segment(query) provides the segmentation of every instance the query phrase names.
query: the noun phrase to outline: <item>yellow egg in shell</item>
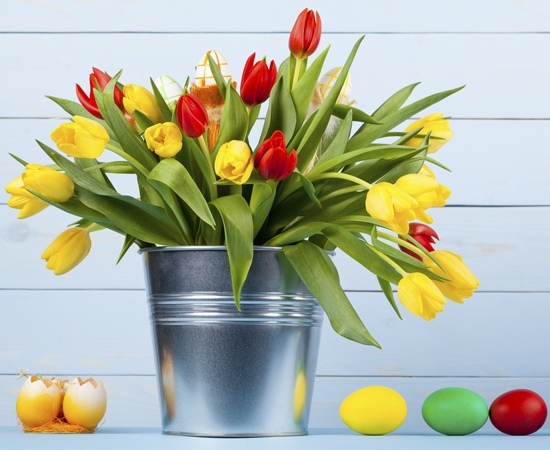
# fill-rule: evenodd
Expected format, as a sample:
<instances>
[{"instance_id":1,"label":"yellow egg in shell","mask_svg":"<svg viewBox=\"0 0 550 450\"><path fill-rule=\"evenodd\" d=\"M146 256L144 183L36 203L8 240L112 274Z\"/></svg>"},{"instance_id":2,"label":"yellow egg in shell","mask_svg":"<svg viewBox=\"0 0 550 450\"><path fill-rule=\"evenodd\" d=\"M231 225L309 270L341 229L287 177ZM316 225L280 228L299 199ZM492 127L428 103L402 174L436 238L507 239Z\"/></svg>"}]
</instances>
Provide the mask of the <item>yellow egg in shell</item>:
<instances>
[{"instance_id":1,"label":"yellow egg in shell","mask_svg":"<svg viewBox=\"0 0 550 450\"><path fill-rule=\"evenodd\" d=\"M63 406L63 410L66 421L73 425L78 425L88 429L94 429L102 419L105 413L107 404L107 395L105 386L103 382L99 383L92 378L83 380L79 377L69 383L64 397Z\"/></svg>"},{"instance_id":2,"label":"yellow egg in shell","mask_svg":"<svg viewBox=\"0 0 550 450\"><path fill-rule=\"evenodd\" d=\"M202 87L216 84L212 72L210 68L208 56L210 55L215 62L227 83L231 77L228 64L225 58L218 52L214 50L210 50L203 55L196 67L195 74L195 78L194 82L196 86Z\"/></svg>"},{"instance_id":3,"label":"yellow egg in shell","mask_svg":"<svg viewBox=\"0 0 550 450\"><path fill-rule=\"evenodd\" d=\"M336 81L342 70L342 67L337 67L332 69L325 74L321 77L318 83L318 87L321 98L323 101L326 98L333 87ZM346 104L348 105L356 102L351 100L351 93L352 85L349 73L346 77L344 84L341 90L338 98L336 103Z\"/></svg>"},{"instance_id":4,"label":"yellow egg in shell","mask_svg":"<svg viewBox=\"0 0 550 450\"><path fill-rule=\"evenodd\" d=\"M16 402L16 412L19 419L24 426L31 427L37 427L53 421L58 416L61 406L61 393L58 384L47 378L42 378L37 375L32 375L24 383L19 392Z\"/></svg>"}]
</instances>

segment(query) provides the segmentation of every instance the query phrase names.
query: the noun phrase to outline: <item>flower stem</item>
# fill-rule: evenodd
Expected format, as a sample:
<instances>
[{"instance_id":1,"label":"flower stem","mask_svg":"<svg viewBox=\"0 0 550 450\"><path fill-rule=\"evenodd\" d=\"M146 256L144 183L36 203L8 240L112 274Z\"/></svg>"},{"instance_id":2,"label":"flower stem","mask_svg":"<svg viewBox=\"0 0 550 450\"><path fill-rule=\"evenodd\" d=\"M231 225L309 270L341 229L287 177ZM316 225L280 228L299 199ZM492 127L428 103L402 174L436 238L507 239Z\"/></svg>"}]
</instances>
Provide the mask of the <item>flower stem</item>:
<instances>
[{"instance_id":1,"label":"flower stem","mask_svg":"<svg viewBox=\"0 0 550 450\"><path fill-rule=\"evenodd\" d=\"M374 247L374 246L367 244L371 249L374 252L382 259L395 269L399 274L403 276L407 275L407 272L403 269L394 261L386 255Z\"/></svg>"},{"instance_id":2,"label":"flower stem","mask_svg":"<svg viewBox=\"0 0 550 450\"><path fill-rule=\"evenodd\" d=\"M209 180L207 180L207 184L210 196L210 200L213 200L217 198L217 190L215 185L216 179L212 164L210 152L204 137L204 134L198 137L199 147L203 153L208 168L208 172L207 177L208 175Z\"/></svg>"},{"instance_id":3,"label":"flower stem","mask_svg":"<svg viewBox=\"0 0 550 450\"><path fill-rule=\"evenodd\" d=\"M111 144L107 143L106 148L119 156L127 161L144 176L148 177L150 173L141 163L118 147Z\"/></svg>"},{"instance_id":4,"label":"flower stem","mask_svg":"<svg viewBox=\"0 0 550 450\"><path fill-rule=\"evenodd\" d=\"M291 91L298 82L300 77L300 75L301 65L303 60L301 59L296 59L296 63L294 72L291 87Z\"/></svg>"},{"instance_id":5,"label":"flower stem","mask_svg":"<svg viewBox=\"0 0 550 450\"><path fill-rule=\"evenodd\" d=\"M330 172L328 173L323 173L314 177L314 178L309 181L315 181L323 179L341 179L349 181L357 185L366 189L367 190L372 189L373 185L359 178L345 173L335 172Z\"/></svg>"}]
</instances>

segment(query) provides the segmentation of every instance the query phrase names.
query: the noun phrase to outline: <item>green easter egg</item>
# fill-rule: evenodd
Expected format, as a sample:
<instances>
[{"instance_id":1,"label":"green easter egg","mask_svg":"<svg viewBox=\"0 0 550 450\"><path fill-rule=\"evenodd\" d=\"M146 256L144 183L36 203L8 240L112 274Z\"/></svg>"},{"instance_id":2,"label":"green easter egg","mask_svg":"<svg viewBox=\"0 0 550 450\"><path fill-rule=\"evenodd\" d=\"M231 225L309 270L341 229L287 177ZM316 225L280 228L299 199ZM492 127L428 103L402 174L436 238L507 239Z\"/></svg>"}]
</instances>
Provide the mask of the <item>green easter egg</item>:
<instances>
[{"instance_id":1,"label":"green easter egg","mask_svg":"<svg viewBox=\"0 0 550 450\"><path fill-rule=\"evenodd\" d=\"M422 415L425 421L431 428L440 433L447 435L465 435L473 433L482 427L487 421L489 412L488 407L483 398L473 391L463 388L452 387L438 390L434 392L426 398L422 407Z\"/></svg>"}]
</instances>

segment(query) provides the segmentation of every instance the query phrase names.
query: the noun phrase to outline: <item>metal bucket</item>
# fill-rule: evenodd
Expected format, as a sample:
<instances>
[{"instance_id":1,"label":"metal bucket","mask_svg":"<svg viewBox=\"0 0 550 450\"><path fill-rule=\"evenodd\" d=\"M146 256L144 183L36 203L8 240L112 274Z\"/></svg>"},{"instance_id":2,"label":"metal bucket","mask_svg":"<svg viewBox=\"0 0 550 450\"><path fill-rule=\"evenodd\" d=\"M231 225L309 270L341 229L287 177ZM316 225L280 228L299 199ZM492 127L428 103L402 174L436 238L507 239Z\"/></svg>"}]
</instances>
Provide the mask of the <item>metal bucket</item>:
<instances>
[{"instance_id":1,"label":"metal bucket","mask_svg":"<svg viewBox=\"0 0 550 450\"><path fill-rule=\"evenodd\" d=\"M315 376L323 313L322 309L303 284L280 248L255 247L253 262L241 296L241 311L237 310L232 292L228 258L225 247L171 247L144 249L146 287L150 305L153 336L155 342L163 434L232 437L306 435Z\"/></svg>"}]
</instances>

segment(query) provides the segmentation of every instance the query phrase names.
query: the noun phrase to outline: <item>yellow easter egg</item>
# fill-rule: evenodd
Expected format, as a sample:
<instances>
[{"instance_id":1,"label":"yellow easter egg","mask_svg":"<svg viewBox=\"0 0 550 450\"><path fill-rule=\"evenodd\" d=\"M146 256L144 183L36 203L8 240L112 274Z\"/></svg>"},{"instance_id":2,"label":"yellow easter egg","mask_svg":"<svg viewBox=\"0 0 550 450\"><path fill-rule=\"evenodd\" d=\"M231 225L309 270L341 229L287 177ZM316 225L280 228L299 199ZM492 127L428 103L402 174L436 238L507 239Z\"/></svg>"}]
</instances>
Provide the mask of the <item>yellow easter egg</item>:
<instances>
[{"instance_id":1,"label":"yellow easter egg","mask_svg":"<svg viewBox=\"0 0 550 450\"><path fill-rule=\"evenodd\" d=\"M347 426L356 432L367 435L381 435L389 433L395 430L401 426L405 419L407 414L407 406L403 397L396 391L388 387L382 386L369 386L360 389L352 393L342 401L340 408L340 417Z\"/></svg>"}]
</instances>

